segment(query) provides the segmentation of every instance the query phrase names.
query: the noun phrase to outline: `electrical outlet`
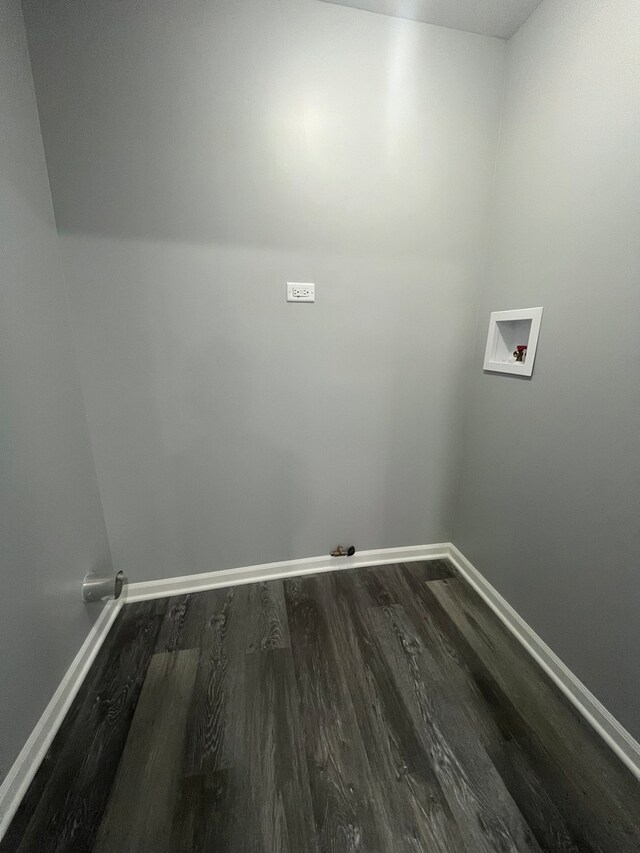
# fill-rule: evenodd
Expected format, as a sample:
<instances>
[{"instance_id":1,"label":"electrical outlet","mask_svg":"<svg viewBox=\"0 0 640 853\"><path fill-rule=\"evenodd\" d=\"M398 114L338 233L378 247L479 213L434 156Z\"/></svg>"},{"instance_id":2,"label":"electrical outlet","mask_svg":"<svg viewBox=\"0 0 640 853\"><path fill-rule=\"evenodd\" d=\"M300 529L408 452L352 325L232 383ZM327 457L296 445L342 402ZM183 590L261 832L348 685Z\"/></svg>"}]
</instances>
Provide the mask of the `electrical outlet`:
<instances>
[{"instance_id":1,"label":"electrical outlet","mask_svg":"<svg viewBox=\"0 0 640 853\"><path fill-rule=\"evenodd\" d=\"M287 302L315 302L315 284L313 283L287 282Z\"/></svg>"}]
</instances>

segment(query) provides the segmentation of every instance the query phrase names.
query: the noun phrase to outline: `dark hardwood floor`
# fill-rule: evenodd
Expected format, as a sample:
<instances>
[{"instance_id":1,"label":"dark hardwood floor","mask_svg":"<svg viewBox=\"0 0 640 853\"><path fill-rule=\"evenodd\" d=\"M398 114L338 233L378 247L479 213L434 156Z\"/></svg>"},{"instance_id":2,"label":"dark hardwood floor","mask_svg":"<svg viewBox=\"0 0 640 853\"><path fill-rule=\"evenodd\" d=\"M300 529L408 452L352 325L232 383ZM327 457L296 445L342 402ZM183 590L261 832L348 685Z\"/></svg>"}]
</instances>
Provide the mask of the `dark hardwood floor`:
<instances>
[{"instance_id":1,"label":"dark hardwood floor","mask_svg":"<svg viewBox=\"0 0 640 853\"><path fill-rule=\"evenodd\" d=\"M345 571L235 587L124 606L0 846L0 851L47 851L266 853L428 853L530 853L540 851L640 852L640 785L447 562L436 561Z\"/></svg>"}]
</instances>

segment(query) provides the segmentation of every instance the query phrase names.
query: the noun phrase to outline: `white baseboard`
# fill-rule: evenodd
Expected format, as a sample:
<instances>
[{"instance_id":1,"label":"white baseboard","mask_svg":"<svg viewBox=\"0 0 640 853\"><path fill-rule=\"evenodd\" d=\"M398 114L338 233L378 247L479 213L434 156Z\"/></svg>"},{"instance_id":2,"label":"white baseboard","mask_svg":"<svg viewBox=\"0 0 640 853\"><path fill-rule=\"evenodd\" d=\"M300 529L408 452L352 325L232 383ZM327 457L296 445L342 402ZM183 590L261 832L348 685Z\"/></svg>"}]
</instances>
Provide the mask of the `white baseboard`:
<instances>
[{"instance_id":1,"label":"white baseboard","mask_svg":"<svg viewBox=\"0 0 640 853\"><path fill-rule=\"evenodd\" d=\"M461 575L477 592L516 638L543 669L587 721L605 741L634 775L640 780L640 745L612 715L520 616L460 551L454 544L449 545L449 558Z\"/></svg>"},{"instance_id":2,"label":"white baseboard","mask_svg":"<svg viewBox=\"0 0 640 853\"><path fill-rule=\"evenodd\" d=\"M301 575L403 562L440 559L450 559L461 575L476 591L635 776L640 779L640 745L615 719L454 545L449 542L430 545L363 551L349 558L318 557L265 564L127 585L120 599L107 603L0 788L0 839L4 834L110 629L123 604L156 598L203 591L215 588Z\"/></svg>"},{"instance_id":3,"label":"white baseboard","mask_svg":"<svg viewBox=\"0 0 640 853\"><path fill-rule=\"evenodd\" d=\"M24 746L0 787L0 840L8 827L24 795L47 752L59 728L82 684L123 603L121 599L117 601L109 601L103 609Z\"/></svg>"},{"instance_id":4,"label":"white baseboard","mask_svg":"<svg viewBox=\"0 0 640 853\"><path fill-rule=\"evenodd\" d=\"M448 558L450 551L450 543L373 550L356 553L353 557L333 558L324 556L257 565L160 580L128 584L123 594L127 603L161 597L178 595L222 587L317 573L393 563Z\"/></svg>"}]
</instances>

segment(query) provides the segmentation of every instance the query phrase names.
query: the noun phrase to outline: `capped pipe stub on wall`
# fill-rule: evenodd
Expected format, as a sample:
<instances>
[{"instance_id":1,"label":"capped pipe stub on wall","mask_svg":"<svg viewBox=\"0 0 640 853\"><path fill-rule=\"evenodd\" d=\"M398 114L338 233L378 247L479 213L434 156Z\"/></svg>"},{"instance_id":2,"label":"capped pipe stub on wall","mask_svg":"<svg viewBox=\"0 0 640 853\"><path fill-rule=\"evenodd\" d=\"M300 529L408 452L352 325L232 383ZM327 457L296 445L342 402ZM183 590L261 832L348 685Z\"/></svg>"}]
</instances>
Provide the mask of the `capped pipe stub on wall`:
<instances>
[{"instance_id":1,"label":"capped pipe stub on wall","mask_svg":"<svg viewBox=\"0 0 640 853\"><path fill-rule=\"evenodd\" d=\"M354 546L348 546L338 545L335 549L330 552L330 556L334 557L338 557L353 556L356 550Z\"/></svg>"},{"instance_id":2,"label":"capped pipe stub on wall","mask_svg":"<svg viewBox=\"0 0 640 853\"><path fill-rule=\"evenodd\" d=\"M117 574L107 575L106 576L91 572L85 575L82 586L82 598L85 603L99 602L108 599L117 599L121 594L124 583L124 576L121 570Z\"/></svg>"}]
</instances>

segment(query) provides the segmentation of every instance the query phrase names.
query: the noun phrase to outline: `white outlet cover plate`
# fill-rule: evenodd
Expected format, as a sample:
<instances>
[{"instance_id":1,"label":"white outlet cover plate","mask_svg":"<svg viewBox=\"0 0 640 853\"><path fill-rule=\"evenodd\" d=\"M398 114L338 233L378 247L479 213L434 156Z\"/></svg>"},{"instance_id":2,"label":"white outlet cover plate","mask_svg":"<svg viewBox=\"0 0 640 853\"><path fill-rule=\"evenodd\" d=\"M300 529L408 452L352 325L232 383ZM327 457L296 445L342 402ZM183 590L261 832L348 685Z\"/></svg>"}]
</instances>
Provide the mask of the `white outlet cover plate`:
<instances>
[{"instance_id":1,"label":"white outlet cover plate","mask_svg":"<svg viewBox=\"0 0 640 853\"><path fill-rule=\"evenodd\" d=\"M287 282L287 302L304 302L308 303L315 302L315 283Z\"/></svg>"}]
</instances>

